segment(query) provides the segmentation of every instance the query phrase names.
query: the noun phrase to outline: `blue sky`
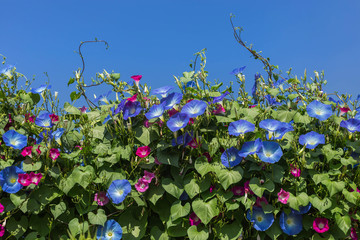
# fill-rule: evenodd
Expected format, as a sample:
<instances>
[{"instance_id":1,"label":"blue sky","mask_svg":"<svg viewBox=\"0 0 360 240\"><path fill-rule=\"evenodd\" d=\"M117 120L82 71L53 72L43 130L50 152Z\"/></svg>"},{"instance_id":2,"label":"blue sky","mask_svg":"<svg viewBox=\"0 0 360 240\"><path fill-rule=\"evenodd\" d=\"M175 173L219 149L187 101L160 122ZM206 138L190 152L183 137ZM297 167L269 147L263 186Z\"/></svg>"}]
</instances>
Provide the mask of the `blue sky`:
<instances>
[{"instance_id":1,"label":"blue sky","mask_svg":"<svg viewBox=\"0 0 360 240\"><path fill-rule=\"evenodd\" d=\"M68 80L81 65L81 61L76 52L80 41L99 39L106 40L110 46L108 50L101 44L89 44L82 48L86 63L85 79L89 83L92 76L104 69L121 73L121 80L129 81L131 75L143 74L143 81L151 85L153 89L165 85L175 85L172 75L179 76L185 71L189 71L189 64L195 52L207 47L207 68L210 80L217 79L226 83L235 79L229 73L235 68L245 66L246 83L248 90L252 86L254 73L263 72L261 63L253 59L247 51L238 45L234 39L229 21L230 12L235 15L234 23L244 28L243 39L249 43L253 43L256 50L261 50L264 57L270 57L271 63L277 65L286 72L292 66L294 75L301 76L306 68L310 76L314 70L324 70L328 84L325 91L358 95L359 78L355 73L360 64L360 30L360 2L355 0L343 1L290 1L286 0L268 1L250 1L234 0L214 1L210 0L156 1L64 1L28 1L22 0L14 1L6 0L2 2L1 18L0 53L6 56L8 64L15 64L18 71L30 78L35 77L34 88L47 80L44 72L48 73L53 91L59 91L62 102L70 101L69 94L74 89L66 87ZM103 87L98 87L89 92L99 95L108 89ZM78 101L76 105L81 105L84 101Z\"/></svg>"}]
</instances>

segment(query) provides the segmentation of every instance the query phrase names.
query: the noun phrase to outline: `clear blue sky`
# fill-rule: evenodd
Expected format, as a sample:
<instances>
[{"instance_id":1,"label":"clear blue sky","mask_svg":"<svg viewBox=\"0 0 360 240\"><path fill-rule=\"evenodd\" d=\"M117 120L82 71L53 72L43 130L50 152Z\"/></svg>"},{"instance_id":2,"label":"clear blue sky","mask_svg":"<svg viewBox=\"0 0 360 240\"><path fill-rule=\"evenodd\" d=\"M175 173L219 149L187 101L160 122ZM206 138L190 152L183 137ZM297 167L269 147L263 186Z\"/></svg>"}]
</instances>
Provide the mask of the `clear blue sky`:
<instances>
[{"instance_id":1,"label":"clear blue sky","mask_svg":"<svg viewBox=\"0 0 360 240\"><path fill-rule=\"evenodd\" d=\"M301 76L306 68L311 76L314 70L324 70L328 81L327 92L335 91L357 95L360 91L358 69L360 65L360 2L356 0L340 1L335 0L299 1L279 0L273 1L213 0L115 1L69 1L21 0L15 1L3 0L1 4L0 37L0 53L8 58L7 63L16 65L18 71L23 73L29 78L36 77L35 87L43 83L46 79L44 72L48 73L53 90L59 91L62 101L70 101L69 94L73 89L67 88L67 82L77 68L81 66L81 60L75 52L80 42L97 38L107 40L110 46L108 50L101 44L87 44L83 49L86 65L85 77L87 81L98 72L104 69L121 73L121 80L129 81L131 75L143 74L143 81L149 83L153 89L164 85L175 85L172 75L180 76L183 71L188 71L194 53L207 47L209 80L218 79L227 83L234 78L229 73L235 68L246 65L247 89L253 84L253 75L257 72L262 72L262 66L260 62L253 59L247 51L238 45L234 39L229 21L230 13L236 14L235 24L244 27L243 39L254 44L256 50L263 50L263 55L271 58L271 63L277 65L285 71L292 66L294 74ZM101 86L90 91L99 95L106 91Z\"/></svg>"}]
</instances>

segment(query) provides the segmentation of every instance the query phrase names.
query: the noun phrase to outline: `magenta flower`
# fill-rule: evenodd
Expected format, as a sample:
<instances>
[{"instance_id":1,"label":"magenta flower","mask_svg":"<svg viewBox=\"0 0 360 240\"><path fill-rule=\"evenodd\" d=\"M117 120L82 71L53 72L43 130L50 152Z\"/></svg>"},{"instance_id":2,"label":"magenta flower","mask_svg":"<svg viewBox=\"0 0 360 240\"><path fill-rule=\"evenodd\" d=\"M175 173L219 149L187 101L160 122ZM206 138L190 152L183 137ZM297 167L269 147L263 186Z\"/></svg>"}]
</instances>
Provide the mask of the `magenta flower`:
<instances>
[{"instance_id":1,"label":"magenta flower","mask_svg":"<svg viewBox=\"0 0 360 240\"><path fill-rule=\"evenodd\" d=\"M40 149L40 145L38 145L38 149L37 147L36 151L38 154L39 155L42 153Z\"/></svg>"},{"instance_id":2,"label":"magenta flower","mask_svg":"<svg viewBox=\"0 0 360 240\"><path fill-rule=\"evenodd\" d=\"M194 137L187 145L190 146L190 147L195 149L199 147L199 145Z\"/></svg>"},{"instance_id":3,"label":"magenta flower","mask_svg":"<svg viewBox=\"0 0 360 240\"><path fill-rule=\"evenodd\" d=\"M81 112L82 113L86 113L87 108L84 106L80 108L79 108Z\"/></svg>"},{"instance_id":4,"label":"magenta flower","mask_svg":"<svg viewBox=\"0 0 360 240\"><path fill-rule=\"evenodd\" d=\"M212 193L215 188L215 186L211 185L209 189L209 192Z\"/></svg>"},{"instance_id":5,"label":"magenta flower","mask_svg":"<svg viewBox=\"0 0 360 240\"><path fill-rule=\"evenodd\" d=\"M316 218L313 222L313 226L314 230L318 233L323 233L329 230L328 220L325 218Z\"/></svg>"},{"instance_id":6,"label":"magenta flower","mask_svg":"<svg viewBox=\"0 0 360 240\"><path fill-rule=\"evenodd\" d=\"M246 196L249 192L249 194L254 194L252 190L250 189L249 185L249 181L246 181L244 184L244 188Z\"/></svg>"},{"instance_id":7,"label":"magenta flower","mask_svg":"<svg viewBox=\"0 0 360 240\"><path fill-rule=\"evenodd\" d=\"M218 104L216 109L211 112L215 115L217 115L222 114L226 112L224 108L221 104Z\"/></svg>"},{"instance_id":8,"label":"magenta flower","mask_svg":"<svg viewBox=\"0 0 360 240\"><path fill-rule=\"evenodd\" d=\"M1 225L0 226L0 237L2 237L5 233L5 227Z\"/></svg>"},{"instance_id":9,"label":"magenta flower","mask_svg":"<svg viewBox=\"0 0 360 240\"><path fill-rule=\"evenodd\" d=\"M1 214L4 210L4 207L0 202L0 212Z\"/></svg>"},{"instance_id":10,"label":"magenta flower","mask_svg":"<svg viewBox=\"0 0 360 240\"><path fill-rule=\"evenodd\" d=\"M358 240L358 236L356 232L355 228L351 228L350 236L352 240Z\"/></svg>"},{"instance_id":11,"label":"magenta flower","mask_svg":"<svg viewBox=\"0 0 360 240\"><path fill-rule=\"evenodd\" d=\"M58 158L60 154L58 149L56 149L52 148L51 150L50 148L49 154L50 158L54 161Z\"/></svg>"},{"instance_id":12,"label":"magenta flower","mask_svg":"<svg viewBox=\"0 0 360 240\"><path fill-rule=\"evenodd\" d=\"M135 185L136 190L139 192L145 192L148 188L149 186L147 181L146 181L142 178L141 177Z\"/></svg>"},{"instance_id":13,"label":"magenta flower","mask_svg":"<svg viewBox=\"0 0 360 240\"><path fill-rule=\"evenodd\" d=\"M82 147L80 145L76 145L75 148L77 148L81 150L82 150Z\"/></svg>"},{"instance_id":14,"label":"magenta flower","mask_svg":"<svg viewBox=\"0 0 360 240\"><path fill-rule=\"evenodd\" d=\"M175 114L179 112L175 109L172 109L168 111L168 113L169 117L173 116Z\"/></svg>"},{"instance_id":15,"label":"magenta flower","mask_svg":"<svg viewBox=\"0 0 360 240\"><path fill-rule=\"evenodd\" d=\"M269 204L268 203L268 201L267 200L264 196L260 198L258 196L254 205L254 206L258 207L262 207L261 203Z\"/></svg>"},{"instance_id":16,"label":"magenta flower","mask_svg":"<svg viewBox=\"0 0 360 240\"><path fill-rule=\"evenodd\" d=\"M154 163L158 165L161 165L163 163L159 162L158 158L157 160L157 157L155 157Z\"/></svg>"},{"instance_id":17,"label":"magenta flower","mask_svg":"<svg viewBox=\"0 0 360 240\"><path fill-rule=\"evenodd\" d=\"M18 174L18 180L17 180L20 184L24 186L28 186L32 183L30 179L28 174L24 173L26 174Z\"/></svg>"},{"instance_id":18,"label":"magenta flower","mask_svg":"<svg viewBox=\"0 0 360 240\"><path fill-rule=\"evenodd\" d=\"M139 147L136 152L136 155L142 158L147 157L150 153L151 150L149 146L141 146L143 147Z\"/></svg>"},{"instance_id":19,"label":"magenta flower","mask_svg":"<svg viewBox=\"0 0 360 240\"><path fill-rule=\"evenodd\" d=\"M135 81L135 82L138 87L139 85L139 81L141 80L142 76L143 75L134 75L130 77Z\"/></svg>"},{"instance_id":20,"label":"magenta flower","mask_svg":"<svg viewBox=\"0 0 360 240\"><path fill-rule=\"evenodd\" d=\"M200 224L201 222L200 218L193 212L192 212L189 217L189 221L191 226L193 225L197 225L196 226Z\"/></svg>"},{"instance_id":21,"label":"magenta flower","mask_svg":"<svg viewBox=\"0 0 360 240\"><path fill-rule=\"evenodd\" d=\"M235 186L231 188L231 192L232 191L234 195L239 196L243 196L245 193L245 188L241 186Z\"/></svg>"},{"instance_id":22,"label":"magenta flower","mask_svg":"<svg viewBox=\"0 0 360 240\"><path fill-rule=\"evenodd\" d=\"M291 193L287 192L281 188L281 190L278 194L278 201L279 201L284 204L287 204L288 199L289 199L290 194Z\"/></svg>"},{"instance_id":23,"label":"magenta flower","mask_svg":"<svg viewBox=\"0 0 360 240\"><path fill-rule=\"evenodd\" d=\"M147 171L145 169L144 174L143 178L142 178L145 182L150 183L155 176L155 174Z\"/></svg>"},{"instance_id":24,"label":"magenta flower","mask_svg":"<svg viewBox=\"0 0 360 240\"><path fill-rule=\"evenodd\" d=\"M131 96L133 97L127 98L127 101L131 102L135 102L137 99L137 95L139 94L134 94L136 95Z\"/></svg>"},{"instance_id":25,"label":"magenta flower","mask_svg":"<svg viewBox=\"0 0 360 240\"><path fill-rule=\"evenodd\" d=\"M26 147L22 150L21 155L25 157L28 156L32 157L32 150L33 146L29 146L27 147Z\"/></svg>"},{"instance_id":26,"label":"magenta flower","mask_svg":"<svg viewBox=\"0 0 360 240\"><path fill-rule=\"evenodd\" d=\"M52 123L54 123L58 121L59 121L59 117L55 114L50 114L49 116L51 119Z\"/></svg>"},{"instance_id":27,"label":"magenta flower","mask_svg":"<svg viewBox=\"0 0 360 240\"><path fill-rule=\"evenodd\" d=\"M106 192L102 191L103 192L95 193L94 200L95 201L96 201L99 206L103 206L107 204L109 202L109 198L106 196Z\"/></svg>"},{"instance_id":28,"label":"magenta flower","mask_svg":"<svg viewBox=\"0 0 360 240\"><path fill-rule=\"evenodd\" d=\"M355 189L350 189L349 192L354 192ZM360 193L360 189L356 188L356 191Z\"/></svg>"},{"instance_id":29,"label":"magenta flower","mask_svg":"<svg viewBox=\"0 0 360 240\"><path fill-rule=\"evenodd\" d=\"M37 185L38 185L41 180L42 176L42 174L40 173L36 174L33 172L31 172L28 176L28 181L29 181L34 184Z\"/></svg>"},{"instance_id":30,"label":"magenta flower","mask_svg":"<svg viewBox=\"0 0 360 240\"><path fill-rule=\"evenodd\" d=\"M206 153L201 154L207 158L208 162L211 162L212 159L209 153L208 152L204 152Z\"/></svg>"},{"instance_id":31,"label":"magenta flower","mask_svg":"<svg viewBox=\"0 0 360 240\"><path fill-rule=\"evenodd\" d=\"M300 177L301 173L301 170L295 166L294 167L291 163L290 165L291 170L290 168L290 170L291 174L295 177Z\"/></svg>"}]
</instances>

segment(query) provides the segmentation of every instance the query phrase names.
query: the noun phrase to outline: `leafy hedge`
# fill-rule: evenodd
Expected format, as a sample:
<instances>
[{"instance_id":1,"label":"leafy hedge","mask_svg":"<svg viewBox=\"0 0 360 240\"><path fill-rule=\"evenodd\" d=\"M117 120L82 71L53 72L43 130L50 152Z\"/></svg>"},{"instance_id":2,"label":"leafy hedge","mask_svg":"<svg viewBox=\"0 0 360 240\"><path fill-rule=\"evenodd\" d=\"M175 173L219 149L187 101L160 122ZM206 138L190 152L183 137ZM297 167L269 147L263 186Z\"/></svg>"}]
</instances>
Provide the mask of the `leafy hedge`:
<instances>
[{"instance_id":1,"label":"leafy hedge","mask_svg":"<svg viewBox=\"0 0 360 240\"><path fill-rule=\"evenodd\" d=\"M93 85L103 83L112 86L113 90L94 99L86 97L84 80L78 71L68 84L77 84L70 96L74 102L83 95L90 105L80 109L67 102L60 110L57 93L52 93L48 84L29 89L32 84L12 67L3 69L0 76L0 137L1 231L4 239L72 239L90 237L101 239L195 239L344 239L359 235L360 205L359 181L360 129L359 98L335 94L333 99L323 91L324 75L316 72L313 78L305 76L299 79L288 74L287 78L273 72L267 77L256 75L251 95L245 91L245 67L232 71L236 82L221 91L222 83L211 84L207 79L206 59L203 51L196 55L201 59L200 71L184 72L182 77L175 77L178 90L167 87L153 90L145 84L141 84L141 75L133 76L131 81L120 81L120 74L104 72L96 76ZM19 88L22 83L26 89Z\"/></svg>"}]
</instances>

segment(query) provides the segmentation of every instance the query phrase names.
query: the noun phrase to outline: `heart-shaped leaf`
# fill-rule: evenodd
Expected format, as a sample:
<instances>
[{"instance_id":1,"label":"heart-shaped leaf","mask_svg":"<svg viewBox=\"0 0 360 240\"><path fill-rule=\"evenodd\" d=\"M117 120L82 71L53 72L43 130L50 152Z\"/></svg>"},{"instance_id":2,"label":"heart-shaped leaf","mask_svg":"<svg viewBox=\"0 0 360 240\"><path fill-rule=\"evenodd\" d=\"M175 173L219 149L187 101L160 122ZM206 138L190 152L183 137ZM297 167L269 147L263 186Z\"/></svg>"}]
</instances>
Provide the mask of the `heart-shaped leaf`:
<instances>
[{"instance_id":1,"label":"heart-shaped leaf","mask_svg":"<svg viewBox=\"0 0 360 240\"><path fill-rule=\"evenodd\" d=\"M200 231L198 231L197 226L194 225L189 228L188 228L187 232L190 240L207 240L209 236L208 230L205 228L203 228L199 227Z\"/></svg>"},{"instance_id":2,"label":"heart-shaped leaf","mask_svg":"<svg viewBox=\"0 0 360 240\"><path fill-rule=\"evenodd\" d=\"M192 207L195 213L206 226L211 220L211 219L219 214L219 210L217 200L218 199L214 198L211 200L207 202L205 202L199 198L192 202Z\"/></svg>"}]
</instances>

